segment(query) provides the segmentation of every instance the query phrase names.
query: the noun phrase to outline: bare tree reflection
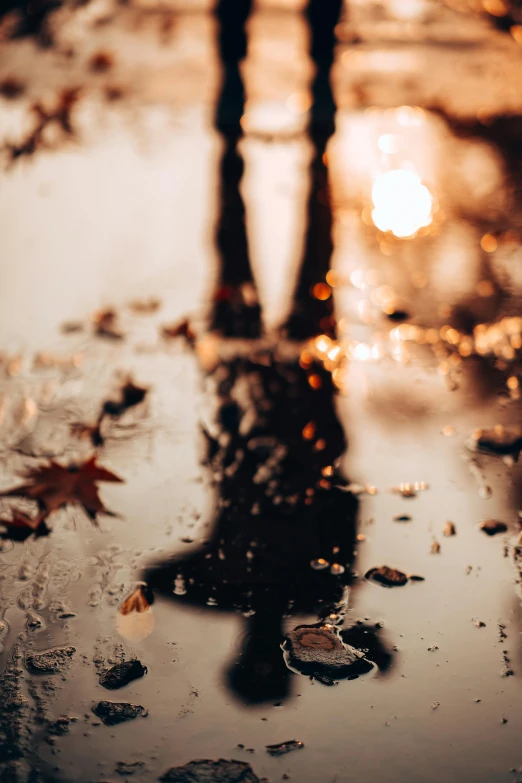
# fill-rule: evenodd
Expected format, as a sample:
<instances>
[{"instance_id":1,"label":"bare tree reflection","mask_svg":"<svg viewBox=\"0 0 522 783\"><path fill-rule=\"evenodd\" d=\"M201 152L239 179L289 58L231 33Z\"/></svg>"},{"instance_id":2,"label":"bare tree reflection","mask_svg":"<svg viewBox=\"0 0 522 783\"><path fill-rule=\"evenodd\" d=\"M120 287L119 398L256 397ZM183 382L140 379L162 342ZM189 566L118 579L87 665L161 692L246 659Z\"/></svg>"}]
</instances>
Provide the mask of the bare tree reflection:
<instances>
[{"instance_id":1,"label":"bare tree reflection","mask_svg":"<svg viewBox=\"0 0 522 783\"><path fill-rule=\"evenodd\" d=\"M284 699L290 692L290 669L331 684L338 679L355 677L375 667L387 668L391 660L374 630L362 625L342 631L352 574L356 537L357 501L336 467L347 443L335 411L331 374L289 342L270 349L255 341L245 340L261 333L260 312L250 269L239 185L243 166L237 150L244 97L238 62L245 53L246 4L240 16L231 0L221 0L217 10L224 78L216 121L225 145L221 168L221 208L217 238L222 265L212 320L213 329L224 337L235 337L232 355L226 340L210 343L216 355L209 355L208 343L200 342L216 416L213 426L205 432L208 465L218 486L218 509L209 541L186 556L176 555L151 567L144 577L152 589L176 601L195 606L243 613L246 624L239 652L226 673L226 684L245 703ZM338 17L340 1L323 6L312 0L307 11L312 25L312 54L317 66L310 134L314 149L305 256L288 329L290 338L304 338L332 328L331 304L310 296L311 285L325 278L332 250L331 217L323 152L333 131L334 106L328 78L333 49L333 29ZM284 617L296 614L317 616L318 622L289 631L282 647Z\"/></svg>"}]
</instances>

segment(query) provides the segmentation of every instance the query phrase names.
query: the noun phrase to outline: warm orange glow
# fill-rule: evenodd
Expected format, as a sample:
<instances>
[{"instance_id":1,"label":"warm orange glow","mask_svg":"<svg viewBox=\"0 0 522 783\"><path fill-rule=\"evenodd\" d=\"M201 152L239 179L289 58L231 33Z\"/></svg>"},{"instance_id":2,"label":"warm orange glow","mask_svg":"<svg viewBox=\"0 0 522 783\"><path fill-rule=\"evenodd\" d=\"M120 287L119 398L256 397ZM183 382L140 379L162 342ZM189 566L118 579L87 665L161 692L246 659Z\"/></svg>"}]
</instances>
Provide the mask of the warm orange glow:
<instances>
[{"instance_id":1,"label":"warm orange glow","mask_svg":"<svg viewBox=\"0 0 522 783\"><path fill-rule=\"evenodd\" d=\"M326 283L317 283L313 288L312 293L315 298L322 301L326 301L331 295L331 290L330 286Z\"/></svg>"},{"instance_id":2,"label":"warm orange glow","mask_svg":"<svg viewBox=\"0 0 522 783\"><path fill-rule=\"evenodd\" d=\"M522 25L513 25L510 29L511 34L514 39L518 44L522 44Z\"/></svg>"},{"instance_id":3,"label":"warm orange glow","mask_svg":"<svg viewBox=\"0 0 522 783\"><path fill-rule=\"evenodd\" d=\"M313 420L304 427L302 431L302 435L305 440L311 440L314 438L316 431L316 424Z\"/></svg>"},{"instance_id":4,"label":"warm orange glow","mask_svg":"<svg viewBox=\"0 0 522 783\"><path fill-rule=\"evenodd\" d=\"M492 296L495 292L494 286L492 282L488 280L482 280L477 284L476 289L477 293L480 297L485 298Z\"/></svg>"},{"instance_id":5,"label":"warm orange glow","mask_svg":"<svg viewBox=\"0 0 522 783\"><path fill-rule=\"evenodd\" d=\"M493 235L488 233L483 236L480 243L482 248L485 252L492 253L497 249L498 244L497 240Z\"/></svg>"},{"instance_id":6,"label":"warm orange glow","mask_svg":"<svg viewBox=\"0 0 522 783\"><path fill-rule=\"evenodd\" d=\"M308 352L304 350L301 354L299 362L301 368L303 369L307 369L311 366L313 359L312 355Z\"/></svg>"},{"instance_id":7,"label":"warm orange glow","mask_svg":"<svg viewBox=\"0 0 522 783\"><path fill-rule=\"evenodd\" d=\"M310 385L314 390L319 390L322 386L322 380L320 376L316 374L313 374L308 377L308 381Z\"/></svg>"},{"instance_id":8,"label":"warm orange glow","mask_svg":"<svg viewBox=\"0 0 522 783\"><path fill-rule=\"evenodd\" d=\"M508 12L508 8L502 0L483 0L483 6L486 11L492 15L497 17L501 17L506 16Z\"/></svg>"}]
</instances>

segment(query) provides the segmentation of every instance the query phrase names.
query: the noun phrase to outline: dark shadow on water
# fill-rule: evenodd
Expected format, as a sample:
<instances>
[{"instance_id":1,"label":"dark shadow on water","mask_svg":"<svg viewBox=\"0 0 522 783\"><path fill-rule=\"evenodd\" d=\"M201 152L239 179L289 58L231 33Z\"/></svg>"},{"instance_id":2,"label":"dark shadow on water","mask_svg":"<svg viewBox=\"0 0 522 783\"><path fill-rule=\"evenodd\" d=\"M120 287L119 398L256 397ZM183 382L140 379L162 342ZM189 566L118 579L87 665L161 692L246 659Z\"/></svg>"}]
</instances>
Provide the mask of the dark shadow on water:
<instances>
[{"instance_id":1,"label":"dark shadow on water","mask_svg":"<svg viewBox=\"0 0 522 783\"><path fill-rule=\"evenodd\" d=\"M240 71L240 62L246 56L247 44L245 25L251 11L252 0L239 3L235 0L220 0L215 13L219 23L218 45L222 67L222 85L216 108L215 125L222 139L223 149L220 167L219 213L217 223L216 244L221 262L218 283L214 296L215 302L210 327L226 337L258 337L260 333L260 312L251 269L245 223L245 209L240 191L240 185L244 170L244 162L238 150L238 144L243 134L241 123L245 105L245 93Z\"/></svg>"},{"instance_id":2,"label":"dark shadow on water","mask_svg":"<svg viewBox=\"0 0 522 783\"><path fill-rule=\"evenodd\" d=\"M217 358L205 375L216 414L212 431L205 431L205 462L216 483L217 508L208 542L185 555L176 554L152 566L143 577L155 593L184 604L220 612L235 612L245 617L240 647L224 676L226 685L244 705L283 700L290 695L292 671L307 674L327 684L359 675L378 666L385 671L391 660L373 627L361 626L343 630L355 550L358 503L336 466L347 445L335 408L335 393L331 375L318 362L302 361L295 351L284 359L278 349L265 349L247 341L261 333L261 316L249 263L244 207L238 190L244 166L237 149L245 98L238 65L246 50L245 24L251 4L244 4L240 15L233 0L220 0L216 13L220 23L219 43L223 68L223 84L215 120L224 142L217 238L221 267L211 321L213 329L224 338L243 338L243 349L230 358ZM312 55L317 67L313 90L314 100L309 131L314 150L311 168L312 186L308 207L305 257L287 330L293 340L333 330L331 301L320 301L309 295L312 284L325 279L332 251L331 214L323 152L334 129L335 108L328 80L333 56L333 28L340 12L340 0L325 5L312 0L307 11L312 27ZM312 614L318 622L289 631L283 646L285 617Z\"/></svg>"},{"instance_id":3,"label":"dark shadow on water","mask_svg":"<svg viewBox=\"0 0 522 783\"><path fill-rule=\"evenodd\" d=\"M315 284L324 282L329 269L333 249L332 236L332 218L326 152L328 142L335 130L335 117L336 107L330 81L330 73L334 58L335 29L342 6L342 0L310 0L306 12L311 32L311 42L310 53L316 70L312 85L312 101L308 131L313 150L309 171L310 177L310 194L307 206L305 243L300 277L296 288L292 310L286 325L288 336L295 339L306 339L320 331L333 335L334 326L332 315L333 311L332 298L322 300L315 298L312 292Z\"/></svg>"}]
</instances>

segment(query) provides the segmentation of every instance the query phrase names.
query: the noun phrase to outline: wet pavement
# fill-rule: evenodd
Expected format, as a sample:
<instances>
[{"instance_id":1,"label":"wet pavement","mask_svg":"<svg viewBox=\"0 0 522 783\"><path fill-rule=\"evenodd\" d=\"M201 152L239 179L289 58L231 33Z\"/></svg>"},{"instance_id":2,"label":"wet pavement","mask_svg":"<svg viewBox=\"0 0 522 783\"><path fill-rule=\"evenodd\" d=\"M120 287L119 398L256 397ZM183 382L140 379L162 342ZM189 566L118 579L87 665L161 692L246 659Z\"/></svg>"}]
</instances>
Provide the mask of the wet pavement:
<instances>
[{"instance_id":1,"label":"wet pavement","mask_svg":"<svg viewBox=\"0 0 522 783\"><path fill-rule=\"evenodd\" d=\"M232 781L511 783L522 776L520 686L522 670L520 408L522 177L522 29L517 4L389 0L381 3L280 0L123 4L94 0L86 4L37 5L2 16L0 26L0 446L2 461L0 492L0 779L20 783L98 783L117 780Z\"/></svg>"}]
</instances>

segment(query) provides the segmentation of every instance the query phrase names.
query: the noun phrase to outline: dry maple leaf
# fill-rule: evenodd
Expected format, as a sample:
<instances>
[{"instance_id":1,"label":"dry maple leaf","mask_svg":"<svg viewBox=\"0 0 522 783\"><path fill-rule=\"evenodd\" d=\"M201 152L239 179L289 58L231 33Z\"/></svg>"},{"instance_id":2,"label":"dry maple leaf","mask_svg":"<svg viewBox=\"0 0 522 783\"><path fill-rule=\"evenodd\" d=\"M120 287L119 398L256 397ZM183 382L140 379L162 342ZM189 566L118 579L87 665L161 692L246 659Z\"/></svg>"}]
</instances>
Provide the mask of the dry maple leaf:
<instances>
[{"instance_id":1,"label":"dry maple leaf","mask_svg":"<svg viewBox=\"0 0 522 783\"><path fill-rule=\"evenodd\" d=\"M36 501L42 514L42 521L51 513L69 504L76 504L81 506L92 520L96 521L97 512L112 514L104 506L99 496L96 484L98 481L115 482L123 482L121 478L96 464L95 456L80 465L64 467L53 461L47 466L41 467L30 472L27 477L30 481L18 487L0 493L0 497L21 497Z\"/></svg>"}]
</instances>

